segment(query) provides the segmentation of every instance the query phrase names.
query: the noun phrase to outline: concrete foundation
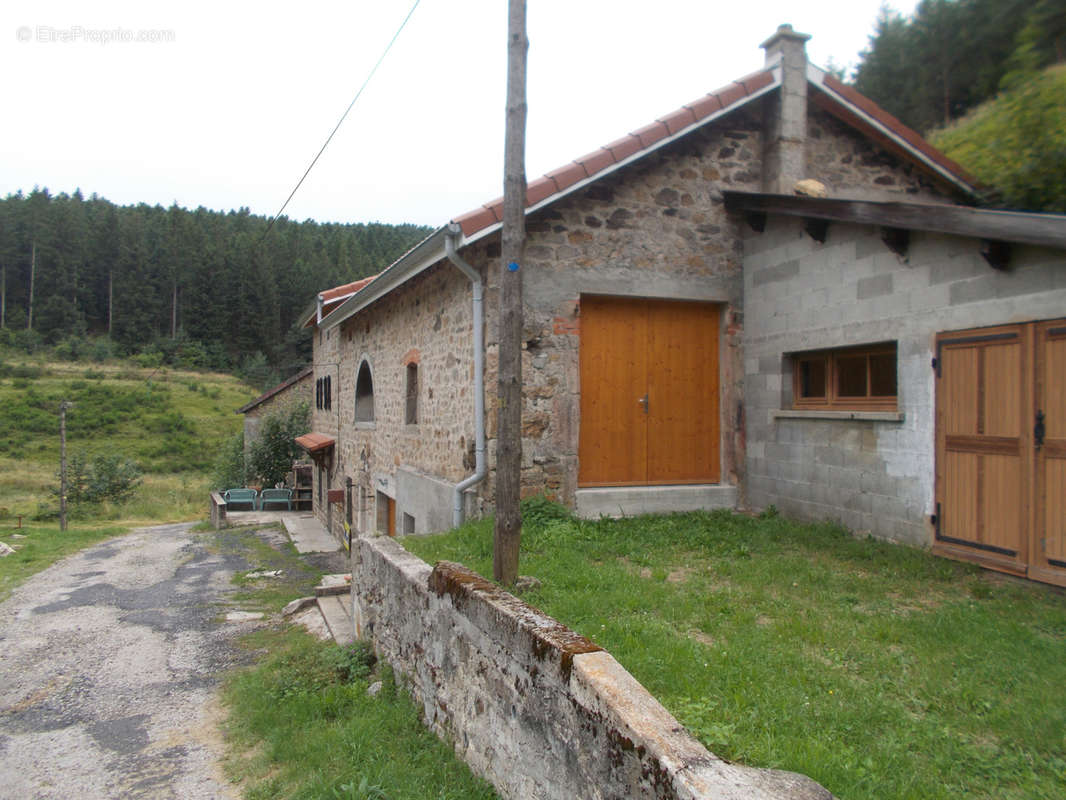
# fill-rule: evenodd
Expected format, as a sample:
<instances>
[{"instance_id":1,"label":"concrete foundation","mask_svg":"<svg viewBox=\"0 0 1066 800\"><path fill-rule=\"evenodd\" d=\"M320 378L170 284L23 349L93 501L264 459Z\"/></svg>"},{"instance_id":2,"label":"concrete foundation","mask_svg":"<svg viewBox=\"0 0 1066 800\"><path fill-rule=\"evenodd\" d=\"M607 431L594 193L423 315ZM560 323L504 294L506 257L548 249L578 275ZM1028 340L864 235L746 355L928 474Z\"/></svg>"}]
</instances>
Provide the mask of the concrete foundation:
<instances>
[{"instance_id":1,"label":"concrete foundation","mask_svg":"<svg viewBox=\"0 0 1066 800\"><path fill-rule=\"evenodd\" d=\"M607 487L579 489L576 493L576 514L583 518L634 516L644 514L678 512L724 508L735 508L737 501L737 487L721 485L673 485L668 486Z\"/></svg>"}]
</instances>

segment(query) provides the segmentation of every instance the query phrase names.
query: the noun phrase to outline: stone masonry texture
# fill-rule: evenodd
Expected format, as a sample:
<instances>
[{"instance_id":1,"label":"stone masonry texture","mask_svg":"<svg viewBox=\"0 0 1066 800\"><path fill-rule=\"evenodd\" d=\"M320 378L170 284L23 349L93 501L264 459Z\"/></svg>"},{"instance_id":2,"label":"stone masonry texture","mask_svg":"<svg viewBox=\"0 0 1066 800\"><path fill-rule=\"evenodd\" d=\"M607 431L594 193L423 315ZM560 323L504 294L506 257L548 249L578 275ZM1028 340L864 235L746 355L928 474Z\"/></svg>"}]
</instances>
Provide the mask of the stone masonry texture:
<instances>
[{"instance_id":1,"label":"stone masonry texture","mask_svg":"<svg viewBox=\"0 0 1066 800\"><path fill-rule=\"evenodd\" d=\"M591 642L461 566L443 562L432 568L389 538L357 537L352 550L352 600L358 635L371 639L378 654L403 676L428 725L449 742L474 771L492 782L502 798L517 800L667 798L734 800L827 800L832 795L810 779L794 773L749 768L727 763L705 749L613 658Z\"/></svg>"}]
</instances>

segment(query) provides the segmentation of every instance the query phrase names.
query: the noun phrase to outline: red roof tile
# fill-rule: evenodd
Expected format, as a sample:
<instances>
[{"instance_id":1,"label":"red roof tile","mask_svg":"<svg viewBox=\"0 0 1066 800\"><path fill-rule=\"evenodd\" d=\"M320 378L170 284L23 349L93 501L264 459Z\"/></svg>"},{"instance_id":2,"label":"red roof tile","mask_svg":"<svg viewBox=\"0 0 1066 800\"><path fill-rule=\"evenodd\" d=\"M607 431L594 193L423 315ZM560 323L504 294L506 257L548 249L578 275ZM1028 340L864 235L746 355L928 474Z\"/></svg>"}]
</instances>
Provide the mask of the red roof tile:
<instances>
[{"instance_id":1,"label":"red roof tile","mask_svg":"<svg viewBox=\"0 0 1066 800\"><path fill-rule=\"evenodd\" d=\"M375 279L377 276L375 275L333 288L320 293L323 301L327 302L342 297L349 296L363 288Z\"/></svg>"},{"instance_id":2,"label":"red roof tile","mask_svg":"<svg viewBox=\"0 0 1066 800\"><path fill-rule=\"evenodd\" d=\"M493 201L485 204L485 207L492 212L497 222L502 222L503 216L503 207L504 201L502 197L500 197Z\"/></svg>"},{"instance_id":3,"label":"red roof tile","mask_svg":"<svg viewBox=\"0 0 1066 800\"><path fill-rule=\"evenodd\" d=\"M599 150L574 160L583 165L587 175L591 176L605 168L615 163L615 158L609 150L605 148L600 148Z\"/></svg>"},{"instance_id":4,"label":"red roof tile","mask_svg":"<svg viewBox=\"0 0 1066 800\"><path fill-rule=\"evenodd\" d=\"M690 103L685 106L692 111L696 119L700 120L721 109L722 105L717 96L713 94L709 94Z\"/></svg>"},{"instance_id":5,"label":"red roof tile","mask_svg":"<svg viewBox=\"0 0 1066 800\"><path fill-rule=\"evenodd\" d=\"M586 171L582 165L572 161L571 163L549 173L544 176L554 181L560 192L587 177Z\"/></svg>"},{"instance_id":6,"label":"red roof tile","mask_svg":"<svg viewBox=\"0 0 1066 800\"><path fill-rule=\"evenodd\" d=\"M555 182L546 177L541 177L529 183L527 187L526 202L527 206L532 206L558 192Z\"/></svg>"},{"instance_id":7,"label":"red roof tile","mask_svg":"<svg viewBox=\"0 0 1066 800\"><path fill-rule=\"evenodd\" d=\"M658 121L665 125L670 135L674 134L697 121L696 117L689 107L684 107L660 118Z\"/></svg>"},{"instance_id":8,"label":"red roof tile","mask_svg":"<svg viewBox=\"0 0 1066 800\"><path fill-rule=\"evenodd\" d=\"M642 148L639 138L634 135L628 135L605 146L611 153L616 163L620 162L632 155L640 151Z\"/></svg>"},{"instance_id":9,"label":"red roof tile","mask_svg":"<svg viewBox=\"0 0 1066 800\"><path fill-rule=\"evenodd\" d=\"M476 232L497 222L496 216L491 211L483 206L454 218L454 222L460 225L465 236L469 236Z\"/></svg>"},{"instance_id":10,"label":"red roof tile","mask_svg":"<svg viewBox=\"0 0 1066 800\"><path fill-rule=\"evenodd\" d=\"M667 128L662 122L656 121L633 132L633 135L639 138L642 149L648 148L653 144L669 135Z\"/></svg>"},{"instance_id":11,"label":"red roof tile","mask_svg":"<svg viewBox=\"0 0 1066 800\"><path fill-rule=\"evenodd\" d=\"M734 82L715 93L723 107L727 107L747 96L748 92L742 84Z\"/></svg>"},{"instance_id":12,"label":"red roof tile","mask_svg":"<svg viewBox=\"0 0 1066 800\"><path fill-rule=\"evenodd\" d=\"M754 93L770 85L773 81L773 77L771 72L765 70L761 70L738 79L737 83L743 84L749 94Z\"/></svg>"}]
</instances>

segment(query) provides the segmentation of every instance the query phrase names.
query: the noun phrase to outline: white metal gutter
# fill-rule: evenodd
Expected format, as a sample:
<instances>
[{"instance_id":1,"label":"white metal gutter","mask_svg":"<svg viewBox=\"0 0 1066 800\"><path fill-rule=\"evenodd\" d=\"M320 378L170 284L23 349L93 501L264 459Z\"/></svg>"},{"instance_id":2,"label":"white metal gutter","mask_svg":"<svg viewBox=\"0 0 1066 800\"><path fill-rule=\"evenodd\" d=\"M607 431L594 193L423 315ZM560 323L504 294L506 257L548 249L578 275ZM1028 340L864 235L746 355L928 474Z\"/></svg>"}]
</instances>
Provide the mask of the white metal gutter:
<instances>
[{"instance_id":1,"label":"white metal gutter","mask_svg":"<svg viewBox=\"0 0 1066 800\"><path fill-rule=\"evenodd\" d=\"M474 378L475 472L455 486L453 496L453 525L458 528L463 522L463 494L465 490L483 481L487 474L484 396L484 340L483 281L479 272L458 255L458 243L462 238L461 226L453 223L448 226L445 240L446 258L470 279L472 291L472 310Z\"/></svg>"}]
</instances>

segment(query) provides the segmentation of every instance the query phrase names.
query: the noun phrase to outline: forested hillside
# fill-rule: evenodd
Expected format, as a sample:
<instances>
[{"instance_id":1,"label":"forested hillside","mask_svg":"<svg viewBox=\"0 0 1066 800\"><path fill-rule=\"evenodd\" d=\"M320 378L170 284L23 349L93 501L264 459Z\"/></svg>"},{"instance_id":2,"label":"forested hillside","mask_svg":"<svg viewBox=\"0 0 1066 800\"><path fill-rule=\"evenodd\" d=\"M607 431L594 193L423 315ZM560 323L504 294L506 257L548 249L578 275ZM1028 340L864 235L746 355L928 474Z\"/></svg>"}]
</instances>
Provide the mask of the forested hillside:
<instances>
[{"instance_id":1,"label":"forested hillside","mask_svg":"<svg viewBox=\"0 0 1066 800\"><path fill-rule=\"evenodd\" d=\"M311 302L316 291L376 273L430 231L418 225L326 224L279 219L267 233L267 220L244 209L230 213L144 205L121 207L95 195L86 199L81 193L52 195L37 189L0 200L0 279L5 337L25 348L70 340L75 349L87 334L107 337L128 353L156 349L165 360L181 349L183 365L230 370L245 366L247 375L263 374L263 381L291 373L307 362L310 352L309 338L292 328L297 315Z\"/></svg>"},{"instance_id":2,"label":"forested hillside","mask_svg":"<svg viewBox=\"0 0 1066 800\"><path fill-rule=\"evenodd\" d=\"M1066 159L1066 134L1061 126L1062 109L1066 107L1066 86L1050 66L1066 62L1066 3L1061 0L923 0L910 18L884 7L876 22L875 31L854 75L855 87L911 127L935 139L946 152L992 188L986 203L1034 211L1064 211L1063 164ZM966 123L965 129L937 135L934 130L946 126L995 98L994 111L974 112L981 124Z\"/></svg>"}]
</instances>

